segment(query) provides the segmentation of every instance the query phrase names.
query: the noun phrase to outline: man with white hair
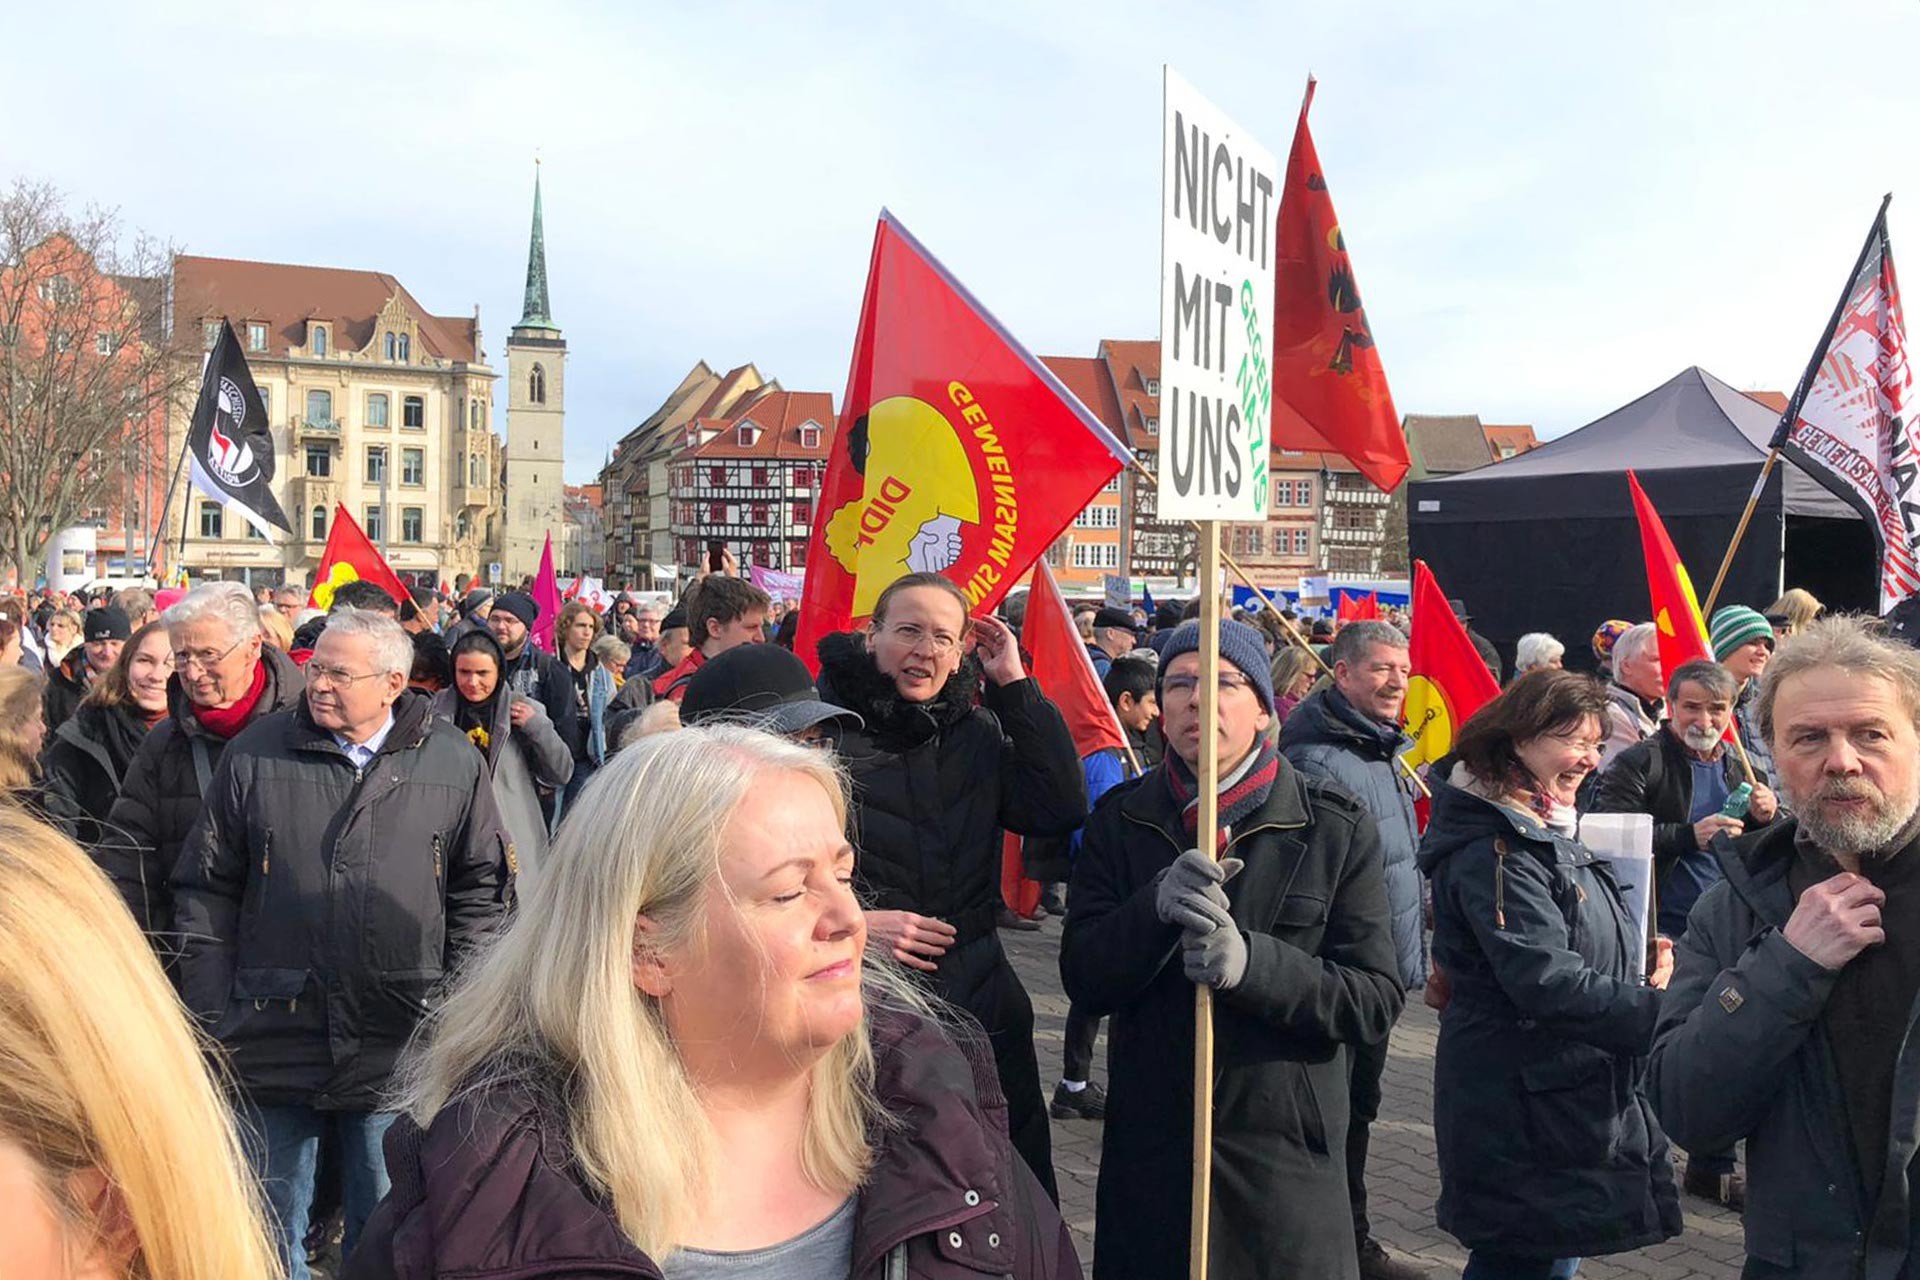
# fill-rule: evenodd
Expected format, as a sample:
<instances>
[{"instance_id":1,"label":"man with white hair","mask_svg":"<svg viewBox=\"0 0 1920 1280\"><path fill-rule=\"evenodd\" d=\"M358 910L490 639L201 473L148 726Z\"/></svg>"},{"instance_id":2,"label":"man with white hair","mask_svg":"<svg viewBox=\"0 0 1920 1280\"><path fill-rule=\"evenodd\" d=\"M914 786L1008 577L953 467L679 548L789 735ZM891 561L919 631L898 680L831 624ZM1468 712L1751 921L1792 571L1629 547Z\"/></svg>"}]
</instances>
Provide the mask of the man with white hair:
<instances>
[{"instance_id":1,"label":"man with white hair","mask_svg":"<svg viewBox=\"0 0 1920 1280\"><path fill-rule=\"evenodd\" d=\"M1651 621L1630 627L1614 643L1611 654L1611 682L1607 690L1611 701L1606 720L1601 769L1607 769L1627 748L1655 734L1665 716L1663 675L1658 647L1658 630Z\"/></svg>"},{"instance_id":2,"label":"man with white hair","mask_svg":"<svg viewBox=\"0 0 1920 1280\"><path fill-rule=\"evenodd\" d=\"M322 1133L331 1133L340 1163L347 1255L387 1184L381 1140L394 1115L383 1110L397 1056L460 963L505 917L512 901L515 855L495 804L484 758L452 722L431 716L429 698L406 688L415 647L395 618L344 608L331 614L305 669L306 695L296 708L263 717L234 738L207 787L206 802L172 876L184 949L180 971L183 1000L230 1056L250 1155L273 1213L277 1242L288 1280L308 1277L304 1242Z\"/></svg>"},{"instance_id":3,"label":"man with white hair","mask_svg":"<svg viewBox=\"0 0 1920 1280\"><path fill-rule=\"evenodd\" d=\"M1920 1274L1920 1198L1912 1195L1909 1170L1920 1128L1920 1038L1908 1035L1920 1002L1920 653L1874 634L1860 618L1819 619L1783 643L1765 671L1757 705L1760 726L1772 745L1788 815L1763 833L1740 842L1715 841L1725 879L1702 894L1676 950L1676 970L1663 998L1649 1069L1648 1096L1666 1132L1688 1150L1725 1150L1747 1140L1746 1274L1893 1277Z\"/></svg>"},{"instance_id":4,"label":"man with white hair","mask_svg":"<svg viewBox=\"0 0 1920 1280\"><path fill-rule=\"evenodd\" d=\"M254 720L298 704L303 686L300 670L284 652L266 644L253 597L241 583L216 581L193 588L162 616L174 653L174 673L168 681L168 716L148 733L130 762L104 828L108 838L91 851L170 967L178 951L169 878L183 844L200 811L206 787L229 741Z\"/></svg>"}]
</instances>

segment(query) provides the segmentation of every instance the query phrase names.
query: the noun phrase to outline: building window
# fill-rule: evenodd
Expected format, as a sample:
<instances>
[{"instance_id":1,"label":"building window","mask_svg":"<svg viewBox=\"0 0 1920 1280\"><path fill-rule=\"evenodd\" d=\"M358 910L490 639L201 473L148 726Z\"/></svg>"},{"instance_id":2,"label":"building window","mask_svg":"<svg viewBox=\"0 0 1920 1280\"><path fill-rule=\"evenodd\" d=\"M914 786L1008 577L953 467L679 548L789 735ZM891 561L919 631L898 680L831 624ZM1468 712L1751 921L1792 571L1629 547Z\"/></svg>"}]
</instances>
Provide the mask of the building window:
<instances>
[{"instance_id":1,"label":"building window","mask_svg":"<svg viewBox=\"0 0 1920 1280\"><path fill-rule=\"evenodd\" d=\"M1310 530L1303 528L1297 528L1292 531L1291 543L1293 555L1302 556L1309 554Z\"/></svg>"},{"instance_id":2,"label":"building window","mask_svg":"<svg viewBox=\"0 0 1920 1280\"><path fill-rule=\"evenodd\" d=\"M1103 487L1102 493L1117 494L1121 492L1124 475L1124 471L1116 473Z\"/></svg>"},{"instance_id":3,"label":"building window","mask_svg":"<svg viewBox=\"0 0 1920 1280\"><path fill-rule=\"evenodd\" d=\"M709 503L708 508L708 523L718 525L727 523L724 505L719 503Z\"/></svg>"},{"instance_id":4,"label":"building window","mask_svg":"<svg viewBox=\"0 0 1920 1280\"><path fill-rule=\"evenodd\" d=\"M424 449L408 448L403 450L402 459L403 464L401 481L402 485L417 486L424 486Z\"/></svg>"},{"instance_id":5,"label":"building window","mask_svg":"<svg viewBox=\"0 0 1920 1280\"><path fill-rule=\"evenodd\" d=\"M388 331L384 336L384 358L391 363L396 357L396 335Z\"/></svg>"},{"instance_id":6,"label":"building window","mask_svg":"<svg viewBox=\"0 0 1920 1280\"><path fill-rule=\"evenodd\" d=\"M223 537L223 508L218 504L202 501L199 510L199 537L207 539L217 539Z\"/></svg>"},{"instance_id":7,"label":"building window","mask_svg":"<svg viewBox=\"0 0 1920 1280\"><path fill-rule=\"evenodd\" d=\"M457 540L465 540L470 537L472 528L471 517L467 511L461 510L455 515L455 535Z\"/></svg>"},{"instance_id":8,"label":"building window","mask_svg":"<svg viewBox=\"0 0 1920 1280\"><path fill-rule=\"evenodd\" d=\"M1100 569L1117 568L1119 563L1119 546L1113 543L1075 543L1072 550L1072 567L1076 569Z\"/></svg>"},{"instance_id":9,"label":"building window","mask_svg":"<svg viewBox=\"0 0 1920 1280\"><path fill-rule=\"evenodd\" d=\"M477 487L482 484L482 461L479 454L469 455L469 486Z\"/></svg>"},{"instance_id":10,"label":"building window","mask_svg":"<svg viewBox=\"0 0 1920 1280\"><path fill-rule=\"evenodd\" d=\"M403 543L419 543L423 541L424 509L420 507L402 507L402 518L401 539Z\"/></svg>"},{"instance_id":11,"label":"building window","mask_svg":"<svg viewBox=\"0 0 1920 1280\"><path fill-rule=\"evenodd\" d=\"M820 427L809 425L801 428L800 435L802 448L810 450L820 448Z\"/></svg>"},{"instance_id":12,"label":"building window","mask_svg":"<svg viewBox=\"0 0 1920 1280\"><path fill-rule=\"evenodd\" d=\"M469 402L469 425L471 430L478 430L481 426L481 404L477 399Z\"/></svg>"},{"instance_id":13,"label":"building window","mask_svg":"<svg viewBox=\"0 0 1920 1280\"><path fill-rule=\"evenodd\" d=\"M723 487L726 483L726 477L725 468L718 466L714 466L709 468L709 483L711 487Z\"/></svg>"},{"instance_id":14,"label":"building window","mask_svg":"<svg viewBox=\"0 0 1920 1280\"><path fill-rule=\"evenodd\" d=\"M402 334L398 338L398 359L400 363L410 363L410 335Z\"/></svg>"},{"instance_id":15,"label":"building window","mask_svg":"<svg viewBox=\"0 0 1920 1280\"><path fill-rule=\"evenodd\" d=\"M331 449L328 445L308 443L305 447L305 473L310 477L331 477Z\"/></svg>"},{"instance_id":16,"label":"building window","mask_svg":"<svg viewBox=\"0 0 1920 1280\"><path fill-rule=\"evenodd\" d=\"M544 404L546 400L546 377L543 365L535 364L529 374L529 386L528 397L531 404Z\"/></svg>"},{"instance_id":17,"label":"building window","mask_svg":"<svg viewBox=\"0 0 1920 1280\"><path fill-rule=\"evenodd\" d=\"M370 428L386 428L389 424L389 396L384 393L373 393L368 396L366 425Z\"/></svg>"},{"instance_id":18,"label":"building window","mask_svg":"<svg viewBox=\"0 0 1920 1280\"><path fill-rule=\"evenodd\" d=\"M1074 527L1085 529L1115 529L1119 527L1119 508L1114 505L1095 505L1085 508L1075 516Z\"/></svg>"},{"instance_id":19,"label":"building window","mask_svg":"<svg viewBox=\"0 0 1920 1280\"><path fill-rule=\"evenodd\" d=\"M754 428L750 425L743 425L737 428L737 444L743 448L751 448L754 443Z\"/></svg>"},{"instance_id":20,"label":"building window","mask_svg":"<svg viewBox=\"0 0 1920 1280\"><path fill-rule=\"evenodd\" d=\"M311 508L310 517L310 540L323 542L327 535L327 510L325 506L316 504Z\"/></svg>"},{"instance_id":21,"label":"building window","mask_svg":"<svg viewBox=\"0 0 1920 1280\"><path fill-rule=\"evenodd\" d=\"M386 477L386 466L387 458L385 446L375 446L366 448L365 457L365 481L370 484L382 483Z\"/></svg>"},{"instance_id":22,"label":"building window","mask_svg":"<svg viewBox=\"0 0 1920 1280\"><path fill-rule=\"evenodd\" d=\"M260 352L266 350L267 334L267 326L263 323L254 322L247 325L249 351Z\"/></svg>"},{"instance_id":23,"label":"building window","mask_svg":"<svg viewBox=\"0 0 1920 1280\"><path fill-rule=\"evenodd\" d=\"M757 466L752 469L752 485L757 488L765 488L770 484L769 469L763 466Z\"/></svg>"},{"instance_id":24,"label":"building window","mask_svg":"<svg viewBox=\"0 0 1920 1280\"><path fill-rule=\"evenodd\" d=\"M377 543L384 540L384 507L380 504L366 504L363 509L363 529L369 540Z\"/></svg>"},{"instance_id":25,"label":"building window","mask_svg":"<svg viewBox=\"0 0 1920 1280\"><path fill-rule=\"evenodd\" d=\"M796 467L793 472L793 479L792 483L796 486L804 488L812 488L814 471L808 467Z\"/></svg>"},{"instance_id":26,"label":"building window","mask_svg":"<svg viewBox=\"0 0 1920 1280\"><path fill-rule=\"evenodd\" d=\"M812 521L812 504L805 501L793 503L793 523L805 526L810 526Z\"/></svg>"},{"instance_id":27,"label":"building window","mask_svg":"<svg viewBox=\"0 0 1920 1280\"><path fill-rule=\"evenodd\" d=\"M203 322L203 340L205 349L211 350L218 341L221 330L221 323L213 321Z\"/></svg>"},{"instance_id":28,"label":"building window","mask_svg":"<svg viewBox=\"0 0 1920 1280\"><path fill-rule=\"evenodd\" d=\"M1159 422L1157 417L1148 416L1144 420L1146 433L1150 436L1157 437L1159 433Z\"/></svg>"},{"instance_id":29,"label":"building window","mask_svg":"<svg viewBox=\"0 0 1920 1280\"><path fill-rule=\"evenodd\" d=\"M1157 378L1148 378L1144 380L1147 394L1157 397L1160 393L1160 380Z\"/></svg>"},{"instance_id":30,"label":"building window","mask_svg":"<svg viewBox=\"0 0 1920 1280\"><path fill-rule=\"evenodd\" d=\"M332 398L330 390L309 390L306 394L306 420L311 424L329 426L332 422Z\"/></svg>"},{"instance_id":31,"label":"building window","mask_svg":"<svg viewBox=\"0 0 1920 1280\"><path fill-rule=\"evenodd\" d=\"M250 521L243 521L243 528L245 539L257 541L265 541L265 535Z\"/></svg>"},{"instance_id":32,"label":"building window","mask_svg":"<svg viewBox=\"0 0 1920 1280\"><path fill-rule=\"evenodd\" d=\"M103 357L108 357L113 354L114 346L112 334L100 331L96 336L95 346L96 354Z\"/></svg>"},{"instance_id":33,"label":"building window","mask_svg":"<svg viewBox=\"0 0 1920 1280\"><path fill-rule=\"evenodd\" d=\"M769 507L767 503L760 502L752 504L752 521L755 526L764 527L769 523Z\"/></svg>"},{"instance_id":34,"label":"building window","mask_svg":"<svg viewBox=\"0 0 1920 1280\"><path fill-rule=\"evenodd\" d=\"M411 395L403 397L403 428L419 430L425 428L424 413L424 397Z\"/></svg>"},{"instance_id":35,"label":"building window","mask_svg":"<svg viewBox=\"0 0 1920 1280\"><path fill-rule=\"evenodd\" d=\"M325 327L316 325L312 329L310 342L312 354L317 357L324 357L327 353L327 347L328 335Z\"/></svg>"},{"instance_id":36,"label":"building window","mask_svg":"<svg viewBox=\"0 0 1920 1280\"><path fill-rule=\"evenodd\" d=\"M807 543L803 541L791 543L790 558L790 566L795 569L802 569L806 568L807 550Z\"/></svg>"}]
</instances>

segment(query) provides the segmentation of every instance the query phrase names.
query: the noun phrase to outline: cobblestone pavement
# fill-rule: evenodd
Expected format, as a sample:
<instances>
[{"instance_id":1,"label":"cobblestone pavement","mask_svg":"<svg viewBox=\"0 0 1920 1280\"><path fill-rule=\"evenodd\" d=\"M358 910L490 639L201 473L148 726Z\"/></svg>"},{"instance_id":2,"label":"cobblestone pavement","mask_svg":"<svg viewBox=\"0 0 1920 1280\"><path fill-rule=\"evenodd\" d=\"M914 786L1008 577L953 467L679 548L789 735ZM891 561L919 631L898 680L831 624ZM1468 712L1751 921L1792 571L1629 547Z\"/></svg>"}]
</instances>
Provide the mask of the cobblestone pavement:
<instances>
[{"instance_id":1,"label":"cobblestone pavement","mask_svg":"<svg viewBox=\"0 0 1920 1280\"><path fill-rule=\"evenodd\" d=\"M1369 1206L1376 1237L1396 1252L1426 1264L1436 1279L1458 1276L1466 1258L1463 1249L1434 1225L1433 1210L1438 1191L1431 1113L1433 1057L1437 1034L1437 1016L1417 1000L1411 1001L1393 1033L1381 1115L1374 1129L1368 1170ZM1583 1262L1579 1275L1594 1280L1733 1280L1743 1260L1739 1217L1724 1209L1683 1195L1687 1229L1678 1239L1640 1251ZM1049 919L1040 933L1002 931L1001 937L1034 1002L1040 1074L1049 1095L1060 1069L1067 1004L1056 968L1060 922ZM1100 1126L1092 1121L1053 1121L1054 1160L1064 1211L1084 1263L1091 1265L1095 1190L1100 1150ZM1096 1055L1095 1077L1104 1080L1105 1036Z\"/></svg>"}]
</instances>

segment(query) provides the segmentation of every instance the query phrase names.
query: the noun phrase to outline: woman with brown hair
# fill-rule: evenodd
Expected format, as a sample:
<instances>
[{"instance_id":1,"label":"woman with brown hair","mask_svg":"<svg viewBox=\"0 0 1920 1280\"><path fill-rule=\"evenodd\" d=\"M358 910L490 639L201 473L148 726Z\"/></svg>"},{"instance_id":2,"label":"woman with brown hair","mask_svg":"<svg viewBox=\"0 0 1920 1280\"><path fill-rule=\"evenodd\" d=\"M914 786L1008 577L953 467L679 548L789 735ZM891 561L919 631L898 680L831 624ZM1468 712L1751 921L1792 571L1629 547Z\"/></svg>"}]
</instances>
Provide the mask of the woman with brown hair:
<instances>
[{"instance_id":1,"label":"woman with brown hair","mask_svg":"<svg viewBox=\"0 0 1920 1280\"><path fill-rule=\"evenodd\" d=\"M246 1174L229 1109L206 1072L207 1055L133 920L105 878L71 842L17 810L0 805L0 1270L9 1276L86 1277L102 1280L271 1280L278 1275L252 1178Z\"/></svg>"},{"instance_id":2,"label":"woman with brown hair","mask_svg":"<svg viewBox=\"0 0 1920 1280\"><path fill-rule=\"evenodd\" d=\"M40 788L40 803L48 819L88 849L98 844L129 764L150 730L167 717L167 684L175 667L167 629L156 620L142 627L123 645L119 657L82 700L77 712L56 730L45 754L45 775Z\"/></svg>"},{"instance_id":3,"label":"woman with brown hair","mask_svg":"<svg viewBox=\"0 0 1920 1280\"><path fill-rule=\"evenodd\" d=\"M1543 668L1526 674L1467 721L1453 745L1458 763L1445 783L1438 783L1418 862L1433 882L1433 958L1450 979L1451 999L1443 1013L1435 1062L1434 1125L1441 1184L1437 1222L1470 1250L1464 1280L1542 1280L1567 1273L1566 1260L1641 1248L1678 1235L1682 1221L1665 1139L1639 1086L1673 955L1663 938L1650 981L1637 978L1646 944L1628 913L1613 871L1578 840L1575 792L1600 761L1608 696L1599 682L1578 673Z\"/></svg>"},{"instance_id":4,"label":"woman with brown hair","mask_svg":"<svg viewBox=\"0 0 1920 1280\"><path fill-rule=\"evenodd\" d=\"M40 759L47 737L42 702L45 680L39 673L16 666L0 668L0 791L20 800L30 800L32 790L40 776Z\"/></svg>"}]
</instances>

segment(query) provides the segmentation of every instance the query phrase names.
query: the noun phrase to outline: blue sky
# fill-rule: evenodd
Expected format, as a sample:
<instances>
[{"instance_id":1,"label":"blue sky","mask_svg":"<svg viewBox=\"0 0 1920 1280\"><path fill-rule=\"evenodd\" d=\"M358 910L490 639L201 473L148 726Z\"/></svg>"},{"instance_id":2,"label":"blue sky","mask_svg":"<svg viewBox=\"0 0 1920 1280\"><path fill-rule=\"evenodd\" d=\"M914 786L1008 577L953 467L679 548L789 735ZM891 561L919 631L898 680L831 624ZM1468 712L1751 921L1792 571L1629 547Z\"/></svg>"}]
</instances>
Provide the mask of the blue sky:
<instances>
[{"instance_id":1,"label":"blue sky","mask_svg":"<svg viewBox=\"0 0 1920 1280\"><path fill-rule=\"evenodd\" d=\"M520 308L535 149L543 155L552 304L569 341L568 478L588 480L615 439L652 409L697 358L721 368L750 360L792 389L842 391L875 213L887 204L1036 352L1091 355L1100 337L1153 337L1157 323L1160 65L1166 61L1284 158L1308 70L1320 77L1313 130L1401 412L1466 412L1563 433L1696 363L1739 386L1789 389L1807 360L1882 192L1892 190L1896 260L1920 218L1920 92L1909 69L1920 40L1920 0L1747 3L1060 4L486 3L108 3L13 12L0 66L11 121L0 137L0 179L43 178L195 253L388 270L434 311L462 314L478 303L493 363Z\"/></svg>"}]
</instances>

